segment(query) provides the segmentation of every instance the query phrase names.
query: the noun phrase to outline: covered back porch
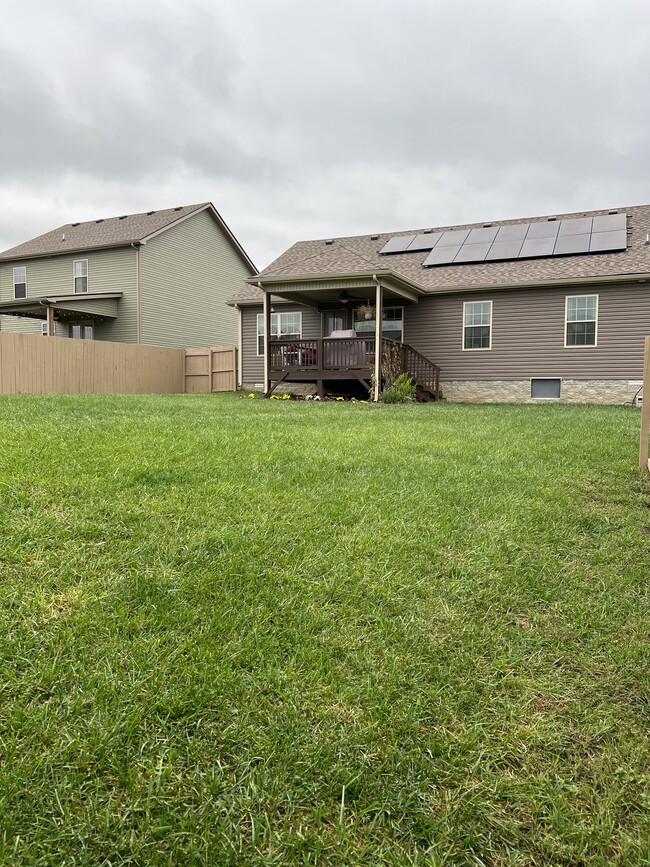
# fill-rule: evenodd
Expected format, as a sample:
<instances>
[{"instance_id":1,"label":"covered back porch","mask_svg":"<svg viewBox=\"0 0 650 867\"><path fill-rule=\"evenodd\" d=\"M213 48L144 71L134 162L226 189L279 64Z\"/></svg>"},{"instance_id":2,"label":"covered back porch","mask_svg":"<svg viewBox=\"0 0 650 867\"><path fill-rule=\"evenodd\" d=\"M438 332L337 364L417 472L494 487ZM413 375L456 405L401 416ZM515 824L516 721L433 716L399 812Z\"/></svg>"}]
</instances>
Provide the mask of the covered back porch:
<instances>
[{"instance_id":1,"label":"covered back porch","mask_svg":"<svg viewBox=\"0 0 650 867\"><path fill-rule=\"evenodd\" d=\"M360 383L373 400L379 400L384 381L389 371L394 375L406 372L414 379L420 399L436 400L440 398L440 370L433 362L402 341L402 325L399 304L416 305L421 293L418 287L389 272L364 275L262 280L257 284L263 293L263 329L264 392L268 398L281 383L313 383L319 395L336 388L344 381ZM322 336L304 340L300 334L273 333L271 322L279 300L311 307L321 314Z\"/></svg>"}]
</instances>

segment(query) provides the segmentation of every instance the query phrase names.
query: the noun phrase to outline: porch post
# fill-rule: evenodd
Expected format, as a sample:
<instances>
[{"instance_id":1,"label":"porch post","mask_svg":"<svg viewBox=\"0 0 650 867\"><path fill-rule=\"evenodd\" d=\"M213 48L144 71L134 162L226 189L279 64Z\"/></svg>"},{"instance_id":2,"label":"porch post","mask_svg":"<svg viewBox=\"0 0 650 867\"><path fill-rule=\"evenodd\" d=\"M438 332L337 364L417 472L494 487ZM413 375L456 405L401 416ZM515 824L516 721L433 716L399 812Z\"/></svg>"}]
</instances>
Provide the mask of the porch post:
<instances>
[{"instance_id":1,"label":"porch post","mask_svg":"<svg viewBox=\"0 0 650 867\"><path fill-rule=\"evenodd\" d=\"M264 337L264 393L267 397L271 390L270 374L270 343L271 321L271 313L270 296L269 292L264 291L263 296Z\"/></svg>"},{"instance_id":2,"label":"porch post","mask_svg":"<svg viewBox=\"0 0 650 867\"><path fill-rule=\"evenodd\" d=\"M48 336L55 336L54 312L54 308L49 304L47 307L47 316Z\"/></svg>"},{"instance_id":3,"label":"porch post","mask_svg":"<svg viewBox=\"0 0 650 867\"><path fill-rule=\"evenodd\" d=\"M376 281L376 287L375 310L375 363L374 378L373 401L378 402L380 398L381 390L382 352L382 332L383 310L383 289L380 282Z\"/></svg>"}]
</instances>

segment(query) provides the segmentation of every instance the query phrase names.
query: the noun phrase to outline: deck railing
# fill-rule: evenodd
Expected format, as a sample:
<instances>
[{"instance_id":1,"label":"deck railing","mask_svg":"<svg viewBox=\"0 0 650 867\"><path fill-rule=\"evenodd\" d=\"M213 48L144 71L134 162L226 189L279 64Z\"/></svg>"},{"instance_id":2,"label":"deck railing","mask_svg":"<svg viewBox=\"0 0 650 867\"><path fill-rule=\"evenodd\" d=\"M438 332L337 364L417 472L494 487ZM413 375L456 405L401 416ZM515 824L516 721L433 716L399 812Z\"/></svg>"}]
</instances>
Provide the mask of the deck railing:
<instances>
[{"instance_id":1,"label":"deck railing","mask_svg":"<svg viewBox=\"0 0 650 867\"><path fill-rule=\"evenodd\" d=\"M269 347L271 371L308 370L318 372L330 370L355 369L361 370L371 368L374 364L374 356L375 340L366 338L322 338L309 340L272 340Z\"/></svg>"},{"instance_id":2,"label":"deck railing","mask_svg":"<svg viewBox=\"0 0 650 867\"><path fill-rule=\"evenodd\" d=\"M269 345L270 371L276 374L289 374L293 371L310 371L316 374L336 370L374 371L375 362L375 339L366 337L351 338L323 338L307 340L273 340ZM387 338L382 338L382 369L397 367L411 376L416 384L427 389L438 399L440 394L440 368L412 347Z\"/></svg>"}]
</instances>

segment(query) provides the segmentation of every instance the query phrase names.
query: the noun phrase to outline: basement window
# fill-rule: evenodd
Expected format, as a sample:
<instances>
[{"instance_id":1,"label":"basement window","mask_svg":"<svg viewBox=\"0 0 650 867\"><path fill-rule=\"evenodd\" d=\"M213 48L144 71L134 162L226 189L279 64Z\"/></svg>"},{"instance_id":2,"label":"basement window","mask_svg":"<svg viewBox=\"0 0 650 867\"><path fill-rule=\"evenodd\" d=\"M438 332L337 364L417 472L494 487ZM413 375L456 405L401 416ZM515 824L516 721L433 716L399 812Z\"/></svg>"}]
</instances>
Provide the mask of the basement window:
<instances>
[{"instance_id":1,"label":"basement window","mask_svg":"<svg viewBox=\"0 0 650 867\"><path fill-rule=\"evenodd\" d=\"M561 378L550 378L546 379L540 378L531 378L531 399L559 399L561 395Z\"/></svg>"}]
</instances>

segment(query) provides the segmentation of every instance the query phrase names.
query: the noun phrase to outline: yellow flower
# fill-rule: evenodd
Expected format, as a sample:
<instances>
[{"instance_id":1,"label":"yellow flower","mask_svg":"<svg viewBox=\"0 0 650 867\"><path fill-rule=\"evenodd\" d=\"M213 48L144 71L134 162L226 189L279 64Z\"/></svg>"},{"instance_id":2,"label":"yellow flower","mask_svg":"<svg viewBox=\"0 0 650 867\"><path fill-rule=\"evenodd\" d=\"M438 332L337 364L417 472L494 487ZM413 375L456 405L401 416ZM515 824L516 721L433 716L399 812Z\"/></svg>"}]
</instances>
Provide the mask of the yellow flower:
<instances>
[{"instance_id":1,"label":"yellow flower","mask_svg":"<svg viewBox=\"0 0 650 867\"><path fill-rule=\"evenodd\" d=\"M248 397L252 399L255 398L255 394L253 393L249 393Z\"/></svg>"}]
</instances>

